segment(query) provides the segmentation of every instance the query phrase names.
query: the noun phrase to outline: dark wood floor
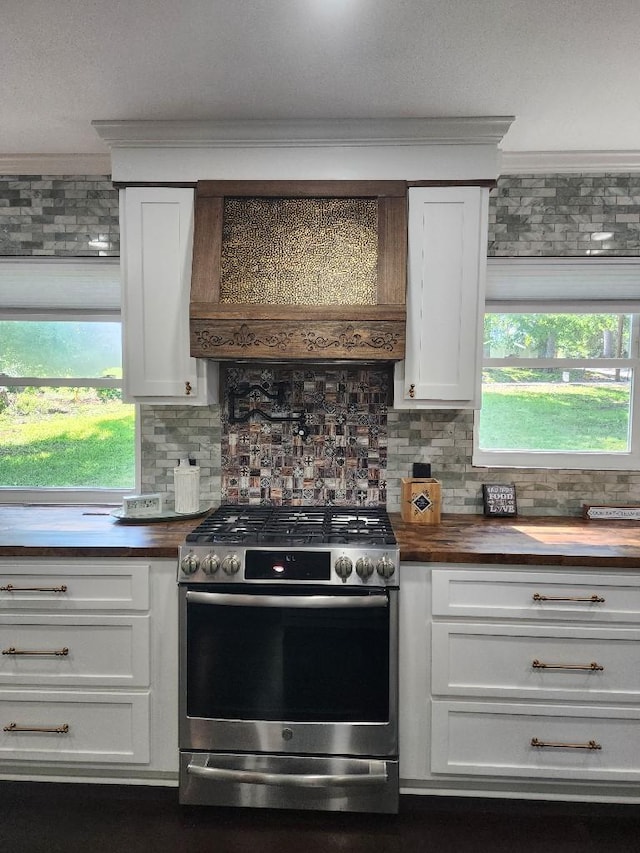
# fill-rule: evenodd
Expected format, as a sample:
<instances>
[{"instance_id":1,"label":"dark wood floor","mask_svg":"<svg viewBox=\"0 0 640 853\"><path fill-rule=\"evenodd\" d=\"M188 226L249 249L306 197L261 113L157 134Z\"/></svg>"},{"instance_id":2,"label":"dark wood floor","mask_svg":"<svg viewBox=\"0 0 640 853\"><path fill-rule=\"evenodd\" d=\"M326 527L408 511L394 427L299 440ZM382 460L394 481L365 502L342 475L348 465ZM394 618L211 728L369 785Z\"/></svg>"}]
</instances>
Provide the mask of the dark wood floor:
<instances>
[{"instance_id":1,"label":"dark wood floor","mask_svg":"<svg viewBox=\"0 0 640 853\"><path fill-rule=\"evenodd\" d=\"M398 816L253 810L178 806L176 789L44 783L0 782L0 852L5 853L149 853L340 853L416 853L429 850L438 853L569 853L638 853L640 849L640 805L596 805L430 797L402 797Z\"/></svg>"}]
</instances>

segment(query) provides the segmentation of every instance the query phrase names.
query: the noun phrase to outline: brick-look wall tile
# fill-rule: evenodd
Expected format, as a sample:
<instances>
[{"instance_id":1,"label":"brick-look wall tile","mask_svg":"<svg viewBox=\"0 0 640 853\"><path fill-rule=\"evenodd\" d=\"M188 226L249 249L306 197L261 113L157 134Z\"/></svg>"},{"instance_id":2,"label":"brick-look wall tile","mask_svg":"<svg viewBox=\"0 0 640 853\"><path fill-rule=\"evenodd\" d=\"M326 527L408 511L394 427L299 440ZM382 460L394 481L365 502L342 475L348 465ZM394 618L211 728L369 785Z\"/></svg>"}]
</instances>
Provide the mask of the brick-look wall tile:
<instances>
[{"instance_id":1,"label":"brick-look wall tile","mask_svg":"<svg viewBox=\"0 0 640 853\"><path fill-rule=\"evenodd\" d=\"M413 461L432 462L433 475L443 483L443 512L480 513L482 482L514 482L517 486L519 511L523 514L580 514L582 502L640 502L640 472L597 472L475 468L471 464L473 413L454 411L401 412L389 408L377 436L353 434L367 452L367 500L385 502L390 510L400 510L400 479L410 475ZM640 175L572 175L503 175L489 201L489 256L584 256L589 250L612 256L637 255L640 251ZM30 176L0 176L0 255L97 255L102 250L88 245L90 240L103 239L111 244L106 254L119 255L118 198L108 176ZM215 506L232 488L234 458L222 458L221 444L231 438L222 407L179 407L142 405L141 410L141 465L143 490L173 493L173 468L178 458L190 452L201 465L201 498ZM339 500L357 498L357 467L348 485L333 476L316 485L318 471L313 463L313 486L304 465L300 476L302 501L309 503L335 489ZM251 499L262 499L268 476L275 493L285 486L277 481L279 474L269 467L270 474L260 474ZM314 428L332 437L320 402L311 412ZM323 381L324 369L309 367L311 385ZM600 230L614 233L609 241L593 241L590 236ZM368 451L378 452L380 464L375 467Z\"/></svg>"},{"instance_id":2,"label":"brick-look wall tile","mask_svg":"<svg viewBox=\"0 0 640 853\"><path fill-rule=\"evenodd\" d=\"M571 175L556 174L544 176L522 175L501 177L490 197L488 256L582 256L593 253L609 256L634 256L640 252L640 175L625 174ZM593 240L591 235L598 232L611 232L611 238L605 241Z\"/></svg>"},{"instance_id":3,"label":"brick-look wall tile","mask_svg":"<svg viewBox=\"0 0 640 853\"><path fill-rule=\"evenodd\" d=\"M219 406L200 407L145 405L140 407L141 469L141 486L143 492L159 492L167 494L169 501L173 500L173 470L179 459L188 456L195 459L200 468L200 493L202 502L212 506L220 504L221 486L220 482L221 466L221 419Z\"/></svg>"},{"instance_id":4,"label":"brick-look wall tile","mask_svg":"<svg viewBox=\"0 0 640 853\"><path fill-rule=\"evenodd\" d=\"M119 225L118 194L108 176L0 176L0 255L25 256L119 256ZM91 246L92 241L105 242L105 247Z\"/></svg>"}]
</instances>

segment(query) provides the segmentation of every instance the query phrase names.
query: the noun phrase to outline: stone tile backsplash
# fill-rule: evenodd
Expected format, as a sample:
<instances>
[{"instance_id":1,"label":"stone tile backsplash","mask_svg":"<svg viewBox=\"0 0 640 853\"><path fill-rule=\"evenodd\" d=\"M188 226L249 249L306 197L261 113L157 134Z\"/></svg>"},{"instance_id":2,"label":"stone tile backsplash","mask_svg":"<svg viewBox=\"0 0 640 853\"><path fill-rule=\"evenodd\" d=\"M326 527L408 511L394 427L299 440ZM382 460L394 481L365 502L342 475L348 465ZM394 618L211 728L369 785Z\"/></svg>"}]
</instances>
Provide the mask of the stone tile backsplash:
<instances>
[{"instance_id":1,"label":"stone tile backsplash","mask_svg":"<svg viewBox=\"0 0 640 853\"><path fill-rule=\"evenodd\" d=\"M495 256L582 256L589 254L609 256L637 255L640 251L640 175L636 174L555 174L551 175L505 175L500 178L490 197L488 255ZM591 234L607 232L611 235L608 240L593 240Z\"/></svg>"},{"instance_id":2,"label":"stone tile backsplash","mask_svg":"<svg viewBox=\"0 0 640 853\"><path fill-rule=\"evenodd\" d=\"M119 218L118 193L108 176L0 176L0 255L27 256L119 256Z\"/></svg>"},{"instance_id":3,"label":"stone tile backsplash","mask_svg":"<svg viewBox=\"0 0 640 853\"><path fill-rule=\"evenodd\" d=\"M302 368L263 365L255 368L223 366L226 402L208 407L140 405L141 487L145 492L172 492L173 469L179 457L191 452L201 467L201 499L213 506L223 500L250 503L265 501L305 504L333 501L340 504L383 503L393 512L400 509L400 479L410 475L413 461L431 461L433 476L442 482L443 512L480 513L482 482L515 482L520 514L578 515L583 502L640 502L640 472L503 469L475 468L471 465L473 411L398 411L388 408L389 374L384 367L325 367L317 364ZM637 255L640 250L640 175L504 175L490 197L489 256L584 256L587 252L608 255ZM0 176L0 255L119 255L118 196L108 176L26 176ZM302 439L294 435L294 423L252 419L246 423L232 423L228 416L228 390L247 382L271 389L280 381L285 389L283 405L259 394L238 402L237 415L257 405L273 416L306 410L310 434ZM612 232L609 240L593 241L593 232Z\"/></svg>"},{"instance_id":4,"label":"stone tile backsplash","mask_svg":"<svg viewBox=\"0 0 640 853\"><path fill-rule=\"evenodd\" d=\"M387 408L392 387L389 367L332 366L263 366L223 367L221 500L227 503L289 505L350 505L373 506L386 504L387 432Z\"/></svg>"},{"instance_id":5,"label":"stone tile backsplash","mask_svg":"<svg viewBox=\"0 0 640 853\"><path fill-rule=\"evenodd\" d=\"M520 515L581 515L582 503L640 503L640 472L472 467L473 412L448 410L411 412L390 409L388 413L388 429L387 508L393 511L400 510L400 478L410 476L413 461L431 462L432 475L442 482L442 511L446 513L482 513L481 483L516 483L518 510Z\"/></svg>"}]
</instances>

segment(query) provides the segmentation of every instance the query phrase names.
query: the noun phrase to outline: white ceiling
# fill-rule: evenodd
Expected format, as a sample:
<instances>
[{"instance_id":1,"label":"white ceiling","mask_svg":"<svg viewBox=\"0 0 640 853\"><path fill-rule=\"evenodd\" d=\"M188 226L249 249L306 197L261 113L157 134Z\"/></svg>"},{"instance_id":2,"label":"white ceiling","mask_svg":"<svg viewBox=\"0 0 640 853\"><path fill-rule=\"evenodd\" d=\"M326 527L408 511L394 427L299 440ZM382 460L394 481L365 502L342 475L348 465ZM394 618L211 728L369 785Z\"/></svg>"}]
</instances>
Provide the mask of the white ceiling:
<instances>
[{"instance_id":1,"label":"white ceiling","mask_svg":"<svg viewBox=\"0 0 640 853\"><path fill-rule=\"evenodd\" d=\"M640 145L640 2L634 0L424 0L100 0L2 0L0 7L0 156L109 153L91 125L92 120L158 120L516 116L501 145L504 152L638 152Z\"/></svg>"}]
</instances>

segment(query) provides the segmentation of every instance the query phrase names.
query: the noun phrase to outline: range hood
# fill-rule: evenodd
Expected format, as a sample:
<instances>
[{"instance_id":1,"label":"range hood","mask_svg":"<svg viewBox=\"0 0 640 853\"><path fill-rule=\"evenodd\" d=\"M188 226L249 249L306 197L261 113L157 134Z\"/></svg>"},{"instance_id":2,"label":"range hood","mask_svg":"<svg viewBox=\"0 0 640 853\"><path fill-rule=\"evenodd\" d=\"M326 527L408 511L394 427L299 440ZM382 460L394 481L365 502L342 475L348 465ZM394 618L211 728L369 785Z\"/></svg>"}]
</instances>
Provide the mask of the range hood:
<instances>
[{"instance_id":1,"label":"range hood","mask_svg":"<svg viewBox=\"0 0 640 853\"><path fill-rule=\"evenodd\" d=\"M407 221L407 184L402 181L201 181L197 183L190 309L190 355L218 360L363 361L396 361L405 357Z\"/></svg>"}]
</instances>

